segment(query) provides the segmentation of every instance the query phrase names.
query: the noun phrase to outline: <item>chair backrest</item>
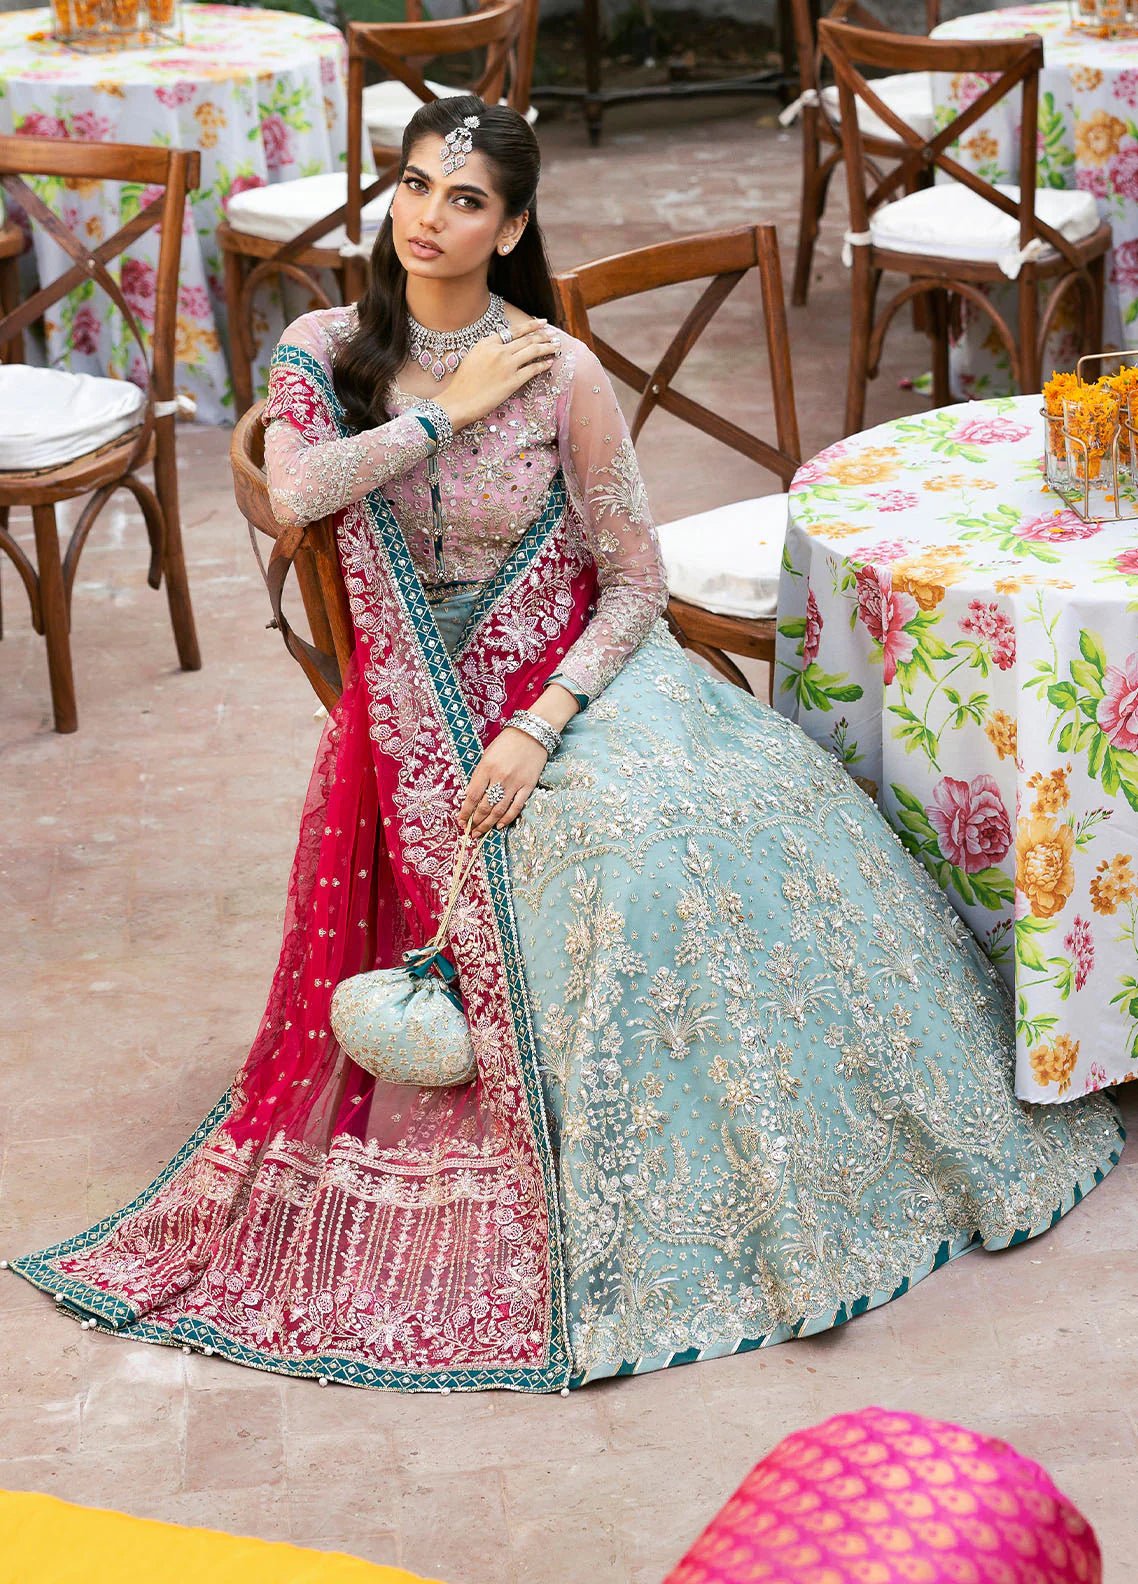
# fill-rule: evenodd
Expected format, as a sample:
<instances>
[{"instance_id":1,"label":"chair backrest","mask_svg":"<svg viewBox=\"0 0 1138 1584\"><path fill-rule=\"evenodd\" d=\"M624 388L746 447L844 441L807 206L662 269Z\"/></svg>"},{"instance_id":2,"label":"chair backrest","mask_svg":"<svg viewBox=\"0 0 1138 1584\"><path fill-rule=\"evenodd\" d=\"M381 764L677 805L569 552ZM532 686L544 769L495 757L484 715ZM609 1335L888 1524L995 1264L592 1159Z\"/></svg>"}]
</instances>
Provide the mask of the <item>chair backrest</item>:
<instances>
[{"instance_id":1,"label":"chair backrest","mask_svg":"<svg viewBox=\"0 0 1138 1584\"><path fill-rule=\"evenodd\" d=\"M657 406L772 471L786 487L801 461L790 352L776 229L772 223L702 234L641 248L588 263L553 277L566 330L589 345L609 372L641 395L630 426L633 441ZM751 268L759 272L768 357L774 404L777 444L762 439L673 388L674 376L719 308ZM593 332L588 312L604 304L676 284L706 279L709 283L652 370L646 371Z\"/></svg>"},{"instance_id":2,"label":"chair backrest","mask_svg":"<svg viewBox=\"0 0 1138 1584\"><path fill-rule=\"evenodd\" d=\"M1068 240L1035 216L1039 78L1044 60L1043 40L1034 34L1012 40L974 41L933 40L860 28L824 19L819 25L820 46L834 70L839 90L844 161L846 166L852 233L866 233L872 211L905 191L917 176L927 179L938 169L1001 211L1019 220L1021 249L1038 238L1057 250L1077 269L1080 261ZM964 74L982 78L988 86L927 141L883 102L858 68L867 66L893 72ZM950 155L949 150L969 127L1022 86L1019 173L1020 200L1018 204ZM894 131L904 148L894 167L867 186L865 153L855 107L859 98Z\"/></svg>"},{"instance_id":3,"label":"chair backrest","mask_svg":"<svg viewBox=\"0 0 1138 1584\"><path fill-rule=\"evenodd\" d=\"M343 680L354 646L354 634L330 519L307 524L302 530L284 528L273 514L264 467L264 428L261 417L264 403L257 403L246 411L236 425L231 438L230 459L236 502L249 526L251 541L266 577L274 610L274 623L323 704L330 710L342 690ZM284 582L290 564L294 568L312 640L303 640L291 627L280 608ZM274 546L266 572L256 533L263 533Z\"/></svg>"},{"instance_id":4,"label":"chair backrest","mask_svg":"<svg viewBox=\"0 0 1138 1584\"><path fill-rule=\"evenodd\" d=\"M174 353L183 220L187 194L197 186L200 169L199 153L157 147L9 136L0 138L0 185L10 206L21 209L31 226L43 229L72 260L71 266L0 319L0 347L16 338L65 295L90 280L111 299L137 345L148 374L147 406L135 452L141 457L157 422L160 434L171 431L174 419ZM127 182L162 190L114 233L88 249L25 179L34 177ZM160 231L153 324L146 332L107 266L137 240L156 226ZM169 410L155 415L155 404L165 404Z\"/></svg>"},{"instance_id":5,"label":"chair backrest","mask_svg":"<svg viewBox=\"0 0 1138 1584\"><path fill-rule=\"evenodd\" d=\"M793 31L801 94L817 92L820 84L820 56L817 25L818 0L791 0ZM845 21L860 27L882 31L891 31L861 0L834 0L826 16L831 21ZM940 0L925 0L924 17L926 33L930 33L939 24L941 7Z\"/></svg>"}]
</instances>

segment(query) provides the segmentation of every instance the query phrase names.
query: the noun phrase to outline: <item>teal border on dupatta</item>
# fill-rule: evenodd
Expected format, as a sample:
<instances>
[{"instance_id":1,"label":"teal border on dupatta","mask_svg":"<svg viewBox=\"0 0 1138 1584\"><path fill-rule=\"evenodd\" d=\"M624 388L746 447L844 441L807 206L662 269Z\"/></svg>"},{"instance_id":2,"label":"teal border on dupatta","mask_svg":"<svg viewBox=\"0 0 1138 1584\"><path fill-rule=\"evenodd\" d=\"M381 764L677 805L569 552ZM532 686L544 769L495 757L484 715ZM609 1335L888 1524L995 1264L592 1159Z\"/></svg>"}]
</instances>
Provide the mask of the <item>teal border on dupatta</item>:
<instances>
[{"instance_id":1,"label":"teal border on dupatta","mask_svg":"<svg viewBox=\"0 0 1138 1584\"><path fill-rule=\"evenodd\" d=\"M139 1211L208 1141L233 1111L229 1090L164 1169L133 1201L78 1235L9 1263L12 1271L55 1296L60 1309L106 1332L139 1341L199 1351L271 1373L359 1387L417 1392L498 1389L544 1393L567 1388L571 1375L558 1189L539 1073L539 1056L514 909L504 834L495 831L481 846L503 958L509 1004L522 1071L523 1086L540 1164L548 1218L551 1303L548 1363L519 1369L469 1366L449 1371L420 1371L378 1367L337 1355L294 1358L246 1346L204 1321L183 1319L168 1327L146 1320L127 1301L56 1270L51 1261L90 1249L110 1235L124 1218ZM468 779L483 753L451 659L414 566L406 540L388 502L378 490L363 502L389 563L405 614L419 646L458 763ZM537 520L479 597L462 638L465 644L518 575L528 568L562 520L569 495L558 472ZM282 346L275 352L272 365L294 368L319 388L342 435L348 434L333 387L322 365L304 349Z\"/></svg>"}]
</instances>

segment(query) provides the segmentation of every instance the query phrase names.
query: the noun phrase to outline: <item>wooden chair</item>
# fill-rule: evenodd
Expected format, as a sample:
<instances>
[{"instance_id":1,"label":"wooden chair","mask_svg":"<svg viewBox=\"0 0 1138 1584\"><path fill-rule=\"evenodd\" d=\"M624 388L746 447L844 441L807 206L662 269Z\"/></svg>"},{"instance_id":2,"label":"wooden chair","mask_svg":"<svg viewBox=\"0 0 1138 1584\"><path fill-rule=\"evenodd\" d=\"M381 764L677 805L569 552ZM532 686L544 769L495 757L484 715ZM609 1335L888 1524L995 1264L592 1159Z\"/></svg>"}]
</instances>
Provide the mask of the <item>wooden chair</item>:
<instances>
[{"instance_id":1,"label":"wooden chair","mask_svg":"<svg viewBox=\"0 0 1138 1584\"><path fill-rule=\"evenodd\" d=\"M253 547L268 583L275 624L325 708L331 709L342 691L343 679L354 645L354 632L339 563L332 519L323 519L298 527L283 527L273 514L264 467L263 402L250 407L236 424L231 440L230 459L237 505L248 524ZM294 567L312 641L300 637L283 614L282 603L284 585L289 567ZM258 531L273 543L266 569L257 540Z\"/></svg>"},{"instance_id":2,"label":"wooden chair","mask_svg":"<svg viewBox=\"0 0 1138 1584\"><path fill-rule=\"evenodd\" d=\"M840 95L842 136L850 205L849 260L852 266L852 324L845 432L862 427L867 379L876 376L884 336L899 307L923 297L928 301L928 328L933 347L933 404L949 402L949 310L952 298L965 298L987 317L1008 352L1015 381L1023 393L1039 390L1044 346L1057 312L1076 291L1081 301L1083 342L1091 351L1101 345L1105 256L1111 245L1111 226L1100 221L1093 196L1076 191L1035 189L1039 76L1045 53L1040 37L985 42L918 39L823 20L819 25L820 46L834 68ZM897 71L986 74L989 86L964 110L927 140L899 120L858 70L861 66ZM982 116L1021 86L1020 188L1013 198L953 159L948 150ZM905 149L896 166L869 189L863 136L854 109L859 100L895 129ZM1007 323L983 289L1010 279L1017 281L1017 325ZM909 277L880 312L876 307L880 279L887 270ZM889 200L922 173L943 172L951 181ZM1041 317L1038 283L1053 282ZM1000 234L1000 214L1013 221Z\"/></svg>"},{"instance_id":3,"label":"wooden chair","mask_svg":"<svg viewBox=\"0 0 1138 1584\"><path fill-rule=\"evenodd\" d=\"M589 263L555 277L563 324L568 331L589 345L609 372L636 391L640 397L630 428L635 441L652 411L662 409L775 473L785 491L799 464L800 451L777 235L773 224L703 234L649 246ZM781 494L735 504L659 527L671 594L666 614L678 639L731 681L750 691L748 681L731 655L768 662L773 672L777 591L786 521L786 495ZM683 362L721 305L751 268L759 271L767 353L775 413L776 445L758 437L674 389L674 379ZM589 321L591 309L680 282L710 281L653 369L647 372L596 334Z\"/></svg>"},{"instance_id":4,"label":"wooden chair","mask_svg":"<svg viewBox=\"0 0 1138 1584\"><path fill-rule=\"evenodd\" d=\"M45 636L56 731L72 732L78 725L70 643L70 605L80 554L101 511L115 491L127 489L142 511L150 542L149 584L157 589L164 579L179 661L184 670L198 670L200 661L181 540L176 466L174 356L180 254L186 195L199 182L199 153L152 147L17 137L0 137L0 188L22 208L30 224L42 227L73 262L57 279L0 318L0 345L8 343L82 282L94 281L123 317L149 375L145 396L125 381L99 380L100 396L114 398L121 410L137 394L137 410L118 420L118 433L87 451L32 471L0 471L0 547L14 563L28 593L34 629ZM92 250L84 247L22 177L26 175L128 182L162 190L122 227ZM154 227L161 228L153 325L144 333L107 265ZM8 530L11 507L28 506L33 514L35 563ZM57 503L91 495L79 515L62 559L55 510ZM138 469L153 461L154 489L143 482ZM47 378L69 383L75 377L47 371ZM41 381L45 371L27 370L25 375Z\"/></svg>"},{"instance_id":5,"label":"wooden chair","mask_svg":"<svg viewBox=\"0 0 1138 1584\"><path fill-rule=\"evenodd\" d=\"M333 306L318 277L322 270L337 276L343 302L355 301L363 291L372 235L361 244L363 210L388 194L399 165L398 150L372 181L362 171L364 64L373 61L425 103L437 98L423 77L421 66L431 59L475 53L483 56L483 69L468 90L493 103L502 97L512 60L532 78L532 55L518 54L518 38L527 13L528 0L500 0L471 15L441 20L349 25L347 175L344 189L332 179L336 192L345 191L345 200L285 240L252 233L250 217L238 218L238 205L232 205L216 233L224 258L225 291L236 411L243 412L253 401L252 381L254 356L253 305L256 293L269 278L292 279L304 286L319 306ZM259 202L290 204L305 183L330 181L326 176L279 184L243 197L242 211ZM347 240L322 241L342 227ZM522 87L528 104L528 80ZM277 221L265 229L282 229Z\"/></svg>"},{"instance_id":6,"label":"wooden chair","mask_svg":"<svg viewBox=\"0 0 1138 1584\"><path fill-rule=\"evenodd\" d=\"M19 260L24 248L24 235L19 226L12 222L0 222L0 315L7 315L17 307L19 302ZM0 362L20 363L23 357L22 336L16 335L6 343L0 343Z\"/></svg>"},{"instance_id":7,"label":"wooden chair","mask_svg":"<svg viewBox=\"0 0 1138 1584\"><path fill-rule=\"evenodd\" d=\"M802 182L798 236L791 300L796 307L807 303L815 246L831 180L843 157L838 95L835 85L823 85L815 17L818 0L791 0L801 94L792 111L802 119ZM931 135L934 129L931 84L927 77L903 75L876 80L875 91L903 119ZM880 120L858 105L867 164L899 159L905 148ZM836 0L828 15L834 20L846 20L867 28L889 31L860 0ZM940 21L940 0L925 0L925 31L930 32Z\"/></svg>"}]
</instances>

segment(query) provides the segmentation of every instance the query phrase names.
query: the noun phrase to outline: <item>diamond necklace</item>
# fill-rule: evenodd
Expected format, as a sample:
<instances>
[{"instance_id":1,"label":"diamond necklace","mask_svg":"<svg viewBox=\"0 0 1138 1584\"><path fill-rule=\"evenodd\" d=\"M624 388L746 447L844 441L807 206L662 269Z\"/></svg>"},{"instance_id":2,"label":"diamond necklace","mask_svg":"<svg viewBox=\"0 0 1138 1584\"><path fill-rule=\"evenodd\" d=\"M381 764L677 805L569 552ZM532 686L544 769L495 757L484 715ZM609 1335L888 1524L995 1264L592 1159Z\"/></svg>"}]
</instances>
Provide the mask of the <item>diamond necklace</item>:
<instances>
[{"instance_id":1,"label":"diamond necklace","mask_svg":"<svg viewBox=\"0 0 1138 1584\"><path fill-rule=\"evenodd\" d=\"M463 358L477 342L492 333L508 328L502 297L492 291L489 304L482 316L471 324L454 331L437 331L421 325L408 310L407 314L411 358L438 381L458 369Z\"/></svg>"}]
</instances>

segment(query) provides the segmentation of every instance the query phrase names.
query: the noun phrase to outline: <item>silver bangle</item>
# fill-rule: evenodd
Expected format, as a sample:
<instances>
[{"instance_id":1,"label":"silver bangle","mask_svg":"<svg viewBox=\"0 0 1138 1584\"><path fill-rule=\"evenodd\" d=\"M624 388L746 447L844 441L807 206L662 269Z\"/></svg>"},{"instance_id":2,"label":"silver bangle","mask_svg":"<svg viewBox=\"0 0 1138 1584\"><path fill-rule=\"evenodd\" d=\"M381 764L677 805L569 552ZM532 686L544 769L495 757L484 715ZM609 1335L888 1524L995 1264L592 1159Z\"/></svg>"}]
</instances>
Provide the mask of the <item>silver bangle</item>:
<instances>
[{"instance_id":1,"label":"silver bangle","mask_svg":"<svg viewBox=\"0 0 1138 1584\"><path fill-rule=\"evenodd\" d=\"M437 402L429 398L419 398L413 411L421 414L430 421L436 432L438 450L443 450L453 441L454 435L453 425L445 409Z\"/></svg>"},{"instance_id":2,"label":"silver bangle","mask_svg":"<svg viewBox=\"0 0 1138 1584\"><path fill-rule=\"evenodd\" d=\"M535 739L551 757L557 750L562 740L561 734L539 716L528 711L522 710L514 713L505 723L505 727L520 730Z\"/></svg>"}]
</instances>

